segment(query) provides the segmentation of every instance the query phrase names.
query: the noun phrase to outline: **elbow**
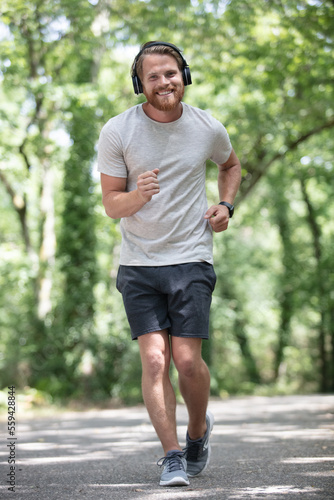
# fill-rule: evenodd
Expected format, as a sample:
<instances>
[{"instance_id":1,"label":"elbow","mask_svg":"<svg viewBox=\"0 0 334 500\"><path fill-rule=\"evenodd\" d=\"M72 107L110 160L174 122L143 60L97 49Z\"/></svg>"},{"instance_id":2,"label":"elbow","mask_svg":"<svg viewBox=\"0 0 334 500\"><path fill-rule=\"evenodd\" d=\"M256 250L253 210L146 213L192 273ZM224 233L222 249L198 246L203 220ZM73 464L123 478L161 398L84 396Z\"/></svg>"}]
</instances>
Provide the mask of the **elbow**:
<instances>
[{"instance_id":1,"label":"elbow","mask_svg":"<svg viewBox=\"0 0 334 500\"><path fill-rule=\"evenodd\" d=\"M104 207L106 215L111 219L115 219L119 218L119 215L117 214L116 205L114 201L110 195L103 195L102 198L102 203Z\"/></svg>"},{"instance_id":2,"label":"elbow","mask_svg":"<svg viewBox=\"0 0 334 500\"><path fill-rule=\"evenodd\" d=\"M119 217L115 210L114 211L112 207L109 206L111 205L104 204L104 206L105 212L108 217L112 219L118 219Z\"/></svg>"},{"instance_id":3,"label":"elbow","mask_svg":"<svg viewBox=\"0 0 334 500\"><path fill-rule=\"evenodd\" d=\"M105 207L105 212L108 217L114 220L121 218L111 210L106 208Z\"/></svg>"}]
</instances>

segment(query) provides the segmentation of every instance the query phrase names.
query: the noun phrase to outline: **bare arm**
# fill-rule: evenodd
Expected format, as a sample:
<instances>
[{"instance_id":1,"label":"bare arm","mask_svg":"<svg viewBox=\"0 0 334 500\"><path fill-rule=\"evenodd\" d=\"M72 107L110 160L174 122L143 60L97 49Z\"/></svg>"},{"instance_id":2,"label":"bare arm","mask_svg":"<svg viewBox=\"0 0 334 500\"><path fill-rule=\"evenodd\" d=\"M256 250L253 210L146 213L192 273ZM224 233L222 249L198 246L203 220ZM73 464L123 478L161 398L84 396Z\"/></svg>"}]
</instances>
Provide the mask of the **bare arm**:
<instances>
[{"instance_id":1,"label":"bare arm","mask_svg":"<svg viewBox=\"0 0 334 500\"><path fill-rule=\"evenodd\" d=\"M219 171L218 174L218 186L220 201L225 201L233 205L233 203L241 182L241 166L236 154L233 149L227 162L218 166ZM214 205L209 208L204 217L208 219L214 231L219 232L226 230L229 222L229 212L227 207L223 205Z\"/></svg>"},{"instance_id":2,"label":"bare arm","mask_svg":"<svg viewBox=\"0 0 334 500\"><path fill-rule=\"evenodd\" d=\"M116 219L131 216L140 210L146 203L150 201L153 196L159 192L159 185L157 177L159 169L153 169L155 170L146 172L138 176L137 185L137 189L127 192L126 190L127 178L113 177L102 173L101 176L102 198L106 213L111 218Z\"/></svg>"}]
</instances>

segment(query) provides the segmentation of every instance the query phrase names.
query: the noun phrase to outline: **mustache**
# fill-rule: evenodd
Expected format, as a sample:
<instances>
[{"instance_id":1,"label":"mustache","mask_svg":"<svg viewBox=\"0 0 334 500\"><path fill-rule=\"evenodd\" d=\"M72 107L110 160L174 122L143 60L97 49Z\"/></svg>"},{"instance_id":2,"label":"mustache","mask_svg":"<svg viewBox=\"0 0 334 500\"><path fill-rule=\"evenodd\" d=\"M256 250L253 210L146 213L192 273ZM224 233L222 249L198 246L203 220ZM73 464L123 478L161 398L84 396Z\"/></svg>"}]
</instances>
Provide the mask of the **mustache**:
<instances>
[{"instance_id":1,"label":"mustache","mask_svg":"<svg viewBox=\"0 0 334 500\"><path fill-rule=\"evenodd\" d=\"M166 87L158 87L156 90L156 92L165 92L174 90L178 87L174 86L170 86Z\"/></svg>"},{"instance_id":2,"label":"mustache","mask_svg":"<svg viewBox=\"0 0 334 500\"><path fill-rule=\"evenodd\" d=\"M158 87L158 88L153 90L154 93L156 94L166 92L171 92L174 94L178 95L182 93L183 92L182 85L176 85L172 87L164 87L166 88Z\"/></svg>"}]
</instances>

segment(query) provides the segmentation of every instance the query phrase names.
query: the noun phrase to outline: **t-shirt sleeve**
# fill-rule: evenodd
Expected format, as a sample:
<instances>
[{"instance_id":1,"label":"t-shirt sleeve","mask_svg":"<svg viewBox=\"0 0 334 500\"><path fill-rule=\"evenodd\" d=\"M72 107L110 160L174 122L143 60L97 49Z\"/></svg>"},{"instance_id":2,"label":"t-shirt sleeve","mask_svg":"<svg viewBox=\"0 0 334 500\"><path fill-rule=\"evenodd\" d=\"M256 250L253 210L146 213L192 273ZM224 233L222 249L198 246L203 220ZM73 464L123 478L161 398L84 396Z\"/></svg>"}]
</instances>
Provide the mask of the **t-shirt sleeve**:
<instances>
[{"instance_id":1,"label":"t-shirt sleeve","mask_svg":"<svg viewBox=\"0 0 334 500\"><path fill-rule=\"evenodd\" d=\"M103 127L99 137L97 161L97 170L100 172L111 176L123 178L127 178L128 174L126 165L124 159L120 137L118 135L108 123L107 125Z\"/></svg>"},{"instance_id":2,"label":"t-shirt sleeve","mask_svg":"<svg viewBox=\"0 0 334 500\"><path fill-rule=\"evenodd\" d=\"M228 133L224 126L218 121L214 119L214 137L213 152L210 158L212 161L219 165L225 163L228 159L232 151L232 147Z\"/></svg>"}]
</instances>

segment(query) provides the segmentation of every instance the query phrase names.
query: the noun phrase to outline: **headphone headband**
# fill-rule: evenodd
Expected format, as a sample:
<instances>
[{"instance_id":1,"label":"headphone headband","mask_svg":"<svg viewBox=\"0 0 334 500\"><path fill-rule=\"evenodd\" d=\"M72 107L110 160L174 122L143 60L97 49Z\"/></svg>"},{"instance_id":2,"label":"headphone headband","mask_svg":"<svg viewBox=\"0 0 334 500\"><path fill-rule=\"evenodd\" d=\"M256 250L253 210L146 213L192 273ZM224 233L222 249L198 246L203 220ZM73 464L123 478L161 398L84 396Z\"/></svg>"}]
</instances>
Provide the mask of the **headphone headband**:
<instances>
[{"instance_id":1,"label":"headphone headband","mask_svg":"<svg viewBox=\"0 0 334 500\"><path fill-rule=\"evenodd\" d=\"M140 51L135 58L133 65L132 78L133 85L135 94L139 94L143 92L142 84L138 76L136 69L137 63L140 57L146 49L155 46L162 46L171 47L181 57L183 65L182 72L183 81L185 86L192 84L190 70L188 65L180 50L174 45L170 43L156 41L158 42L152 42L143 47Z\"/></svg>"}]
</instances>

